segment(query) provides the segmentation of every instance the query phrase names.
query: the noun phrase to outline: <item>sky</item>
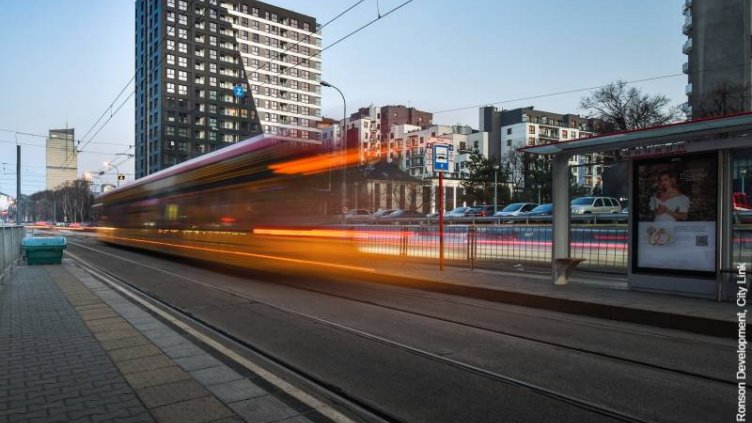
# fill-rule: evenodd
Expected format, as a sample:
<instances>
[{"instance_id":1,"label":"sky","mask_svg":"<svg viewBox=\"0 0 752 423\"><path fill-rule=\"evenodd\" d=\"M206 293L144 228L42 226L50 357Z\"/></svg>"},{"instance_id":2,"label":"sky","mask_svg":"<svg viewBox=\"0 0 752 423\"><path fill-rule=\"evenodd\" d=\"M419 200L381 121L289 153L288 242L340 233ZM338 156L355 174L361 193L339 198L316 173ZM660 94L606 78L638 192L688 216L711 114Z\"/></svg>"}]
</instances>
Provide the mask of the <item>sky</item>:
<instances>
[{"instance_id":1,"label":"sky","mask_svg":"<svg viewBox=\"0 0 752 423\"><path fill-rule=\"evenodd\" d=\"M586 113L577 106L590 89L618 80L635 81L667 76L633 84L647 93L666 95L675 106L685 102L686 75L681 75L681 65L687 58L680 52L686 37L681 33L683 0L588 0L523 2L516 0L365 0L323 28L322 78L342 90L350 113L363 106L401 104L434 113L434 123L478 125L478 106L489 105L509 109L529 106L557 113ZM0 27L0 57L4 58L0 71L0 192L16 195L16 142L21 145L22 194L30 194L44 189L44 137L49 129L73 127L83 148L79 158L79 174L101 172L104 161L114 161L128 180L134 179L134 161L126 155L133 152L134 128L132 85L125 87L134 75L134 0L3 0L3 23ZM355 0L269 0L273 4L315 17L323 25L359 1ZM322 87L322 115L341 119L343 101L336 91ZM110 168L94 183L114 183L116 172ZM371 25L338 43L341 38L374 20Z\"/></svg>"}]
</instances>

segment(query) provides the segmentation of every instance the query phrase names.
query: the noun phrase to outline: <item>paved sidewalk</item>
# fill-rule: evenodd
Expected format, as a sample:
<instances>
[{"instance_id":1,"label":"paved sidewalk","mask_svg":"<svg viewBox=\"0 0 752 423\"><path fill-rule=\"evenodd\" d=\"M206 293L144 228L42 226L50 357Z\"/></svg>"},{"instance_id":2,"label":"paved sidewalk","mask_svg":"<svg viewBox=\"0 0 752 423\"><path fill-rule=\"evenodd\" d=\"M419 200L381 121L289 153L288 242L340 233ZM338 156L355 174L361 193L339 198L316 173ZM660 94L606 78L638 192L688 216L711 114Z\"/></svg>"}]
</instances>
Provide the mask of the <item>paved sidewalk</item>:
<instances>
[{"instance_id":1,"label":"paved sidewalk","mask_svg":"<svg viewBox=\"0 0 752 423\"><path fill-rule=\"evenodd\" d=\"M478 298L486 300L578 314L726 337L737 336L738 325L736 313L740 310L735 304L665 294L629 291L623 276L591 275L580 273L570 279L570 284L565 286L555 286L550 276L518 271L499 271L446 266L444 271L439 271L438 266L381 257L359 264L376 269L376 274L368 278L375 281L415 287L427 290Z\"/></svg>"},{"instance_id":2,"label":"paved sidewalk","mask_svg":"<svg viewBox=\"0 0 752 423\"><path fill-rule=\"evenodd\" d=\"M65 264L58 266L18 266L0 286L0 422L122 421L127 422L231 422L235 421L299 423L324 420L320 414L277 391L274 387L249 372L236 371L75 266Z\"/></svg>"}]
</instances>

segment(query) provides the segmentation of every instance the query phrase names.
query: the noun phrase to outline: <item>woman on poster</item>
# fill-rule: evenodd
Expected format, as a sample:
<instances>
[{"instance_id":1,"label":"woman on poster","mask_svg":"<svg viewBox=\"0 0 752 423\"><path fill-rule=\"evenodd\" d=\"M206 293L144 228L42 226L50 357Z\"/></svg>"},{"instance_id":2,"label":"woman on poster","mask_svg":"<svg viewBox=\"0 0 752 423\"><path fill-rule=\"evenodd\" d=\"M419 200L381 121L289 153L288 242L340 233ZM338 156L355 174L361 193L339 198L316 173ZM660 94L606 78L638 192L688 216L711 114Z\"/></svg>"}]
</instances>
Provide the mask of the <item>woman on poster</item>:
<instances>
[{"instance_id":1,"label":"woman on poster","mask_svg":"<svg viewBox=\"0 0 752 423\"><path fill-rule=\"evenodd\" d=\"M650 209L654 215L654 221L658 222L683 221L687 221L690 204L689 198L680 191L676 186L677 178L673 173L667 172L662 172L659 176L657 183L657 192L650 198Z\"/></svg>"}]
</instances>

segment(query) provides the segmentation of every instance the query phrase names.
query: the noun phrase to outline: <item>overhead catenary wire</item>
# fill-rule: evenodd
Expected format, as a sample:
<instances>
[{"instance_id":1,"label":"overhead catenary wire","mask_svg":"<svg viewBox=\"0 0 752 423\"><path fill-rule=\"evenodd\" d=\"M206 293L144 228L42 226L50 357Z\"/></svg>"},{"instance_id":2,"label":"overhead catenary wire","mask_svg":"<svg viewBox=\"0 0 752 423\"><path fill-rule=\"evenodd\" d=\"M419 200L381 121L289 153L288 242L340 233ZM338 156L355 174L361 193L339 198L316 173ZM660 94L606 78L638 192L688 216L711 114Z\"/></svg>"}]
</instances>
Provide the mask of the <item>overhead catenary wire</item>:
<instances>
[{"instance_id":1,"label":"overhead catenary wire","mask_svg":"<svg viewBox=\"0 0 752 423\"><path fill-rule=\"evenodd\" d=\"M579 88L553 92L524 97L496 101L473 105L435 111L430 113L437 114L446 113L477 108L481 107L529 100L556 96L576 93L596 90L604 88L612 83L607 83L596 86L584 88ZM742 64L729 65L700 69L685 73L675 73L624 81L626 85L638 83L685 76L696 73L707 72L742 67L749 67L750 63L740 63Z\"/></svg>"}]
</instances>

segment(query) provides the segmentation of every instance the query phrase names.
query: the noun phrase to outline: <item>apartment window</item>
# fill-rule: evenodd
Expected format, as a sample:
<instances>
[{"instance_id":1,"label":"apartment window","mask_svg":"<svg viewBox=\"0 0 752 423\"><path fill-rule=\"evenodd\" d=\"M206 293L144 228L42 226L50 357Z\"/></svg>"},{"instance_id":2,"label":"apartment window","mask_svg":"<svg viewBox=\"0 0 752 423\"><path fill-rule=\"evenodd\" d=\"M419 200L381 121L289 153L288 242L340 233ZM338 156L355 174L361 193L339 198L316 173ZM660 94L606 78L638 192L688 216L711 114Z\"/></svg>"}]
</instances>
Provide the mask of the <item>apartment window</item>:
<instances>
[{"instance_id":1,"label":"apartment window","mask_svg":"<svg viewBox=\"0 0 752 423\"><path fill-rule=\"evenodd\" d=\"M259 9L254 7L253 9L252 7L252 15L258 17L259 15Z\"/></svg>"},{"instance_id":2,"label":"apartment window","mask_svg":"<svg viewBox=\"0 0 752 423\"><path fill-rule=\"evenodd\" d=\"M188 24L187 20L187 16L183 14L180 14L179 17L179 24L186 25Z\"/></svg>"},{"instance_id":3,"label":"apartment window","mask_svg":"<svg viewBox=\"0 0 752 423\"><path fill-rule=\"evenodd\" d=\"M175 84L173 83L167 83L166 85L166 89L168 93L175 93Z\"/></svg>"},{"instance_id":4,"label":"apartment window","mask_svg":"<svg viewBox=\"0 0 752 423\"><path fill-rule=\"evenodd\" d=\"M209 80L209 85L212 86L217 86L217 78L215 77L210 77Z\"/></svg>"},{"instance_id":5,"label":"apartment window","mask_svg":"<svg viewBox=\"0 0 752 423\"><path fill-rule=\"evenodd\" d=\"M217 73L217 64L213 63L210 63L209 66L209 72L212 73Z\"/></svg>"},{"instance_id":6,"label":"apartment window","mask_svg":"<svg viewBox=\"0 0 752 423\"><path fill-rule=\"evenodd\" d=\"M213 60L216 60L217 58L217 51L215 50L209 50L209 58Z\"/></svg>"},{"instance_id":7,"label":"apartment window","mask_svg":"<svg viewBox=\"0 0 752 423\"><path fill-rule=\"evenodd\" d=\"M534 125L533 127L532 125L528 127L528 133L530 134L534 134L536 133L536 129Z\"/></svg>"},{"instance_id":8,"label":"apartment window","mask_svg":"<svg viewBox=\"0 0 752 423\"><path fill-rule=\"evenodd\" d=\"M510 139L508 140L507 141L507 146L510 147L512 146L512 140Z\"/></svg>"},{"instance_id":9,"label":"apartment window","mask_svg":"<svg viewBox=\"0 0 752 423\"><path fill-rule=\"evenodd\" d=\"M175 27L171 25L167 25L166 28L166 34L169 36L175 36Z\"/></svg>"},{"instance_id":10,"label":"apartment window","mask_svg":"<svg viewBox=\"0 0 752 423\"><path fill-rule=\"evenodd\" d=\"M187 86L183 85L179 85L178 88L178 94L183 95L187 95Z\"/></svg>"},{"instance_id":11,"label":"apartment window","mask_svg":"<svg viewBox=\"0 0 752 423\"><path fill-rule=\"evenodd\" d=\"M183 67L187 67L187 58L185 57L178 57L178 62L179 66Z\"/></svg>"},{"instance_id":12,"label":"apartment window","mask_svg":"<svg viewBox=\"0 0 752 423\"><path fill-rule=\"evenodd\" d=\"M512 133L512 128L507 128L507 135L511 135Z\"/></svg>"},{"instance_id":13,"label":"apartment window","mask_svg":"<svg viewBox=\"0 0 752 423\"><path fill-rule=\"evenodd\" d=\"M562 130L562 138L567 139L568 137L568 131L566 130Z\"/></svg>"},{"instance_id":14,"label":"apartment window","mask_svg":"<svg viewBox=\"0 0 752 423\"><path fill-rule=\"evenodd\" d=\"M212 32L217 32L217 27L216 23L210 23L209 26L209 31Z\"/></svg>"},{"instance_id":15,"label":"apartment window","mask_svg":"<svg viewBox=\"0 0 752 423\"><path fill-rule=\"evenodd\" d=\"M167 0L167 3L166 3L168 7L170 7L174 8L175 6L175 0Z\"/></svg>"},{"instance_id":16,"label":"apartment window","mask_svg":"<svg viewBox=\"0 0 752 423\"><path fill-rule=\"evenodd\" d=\"M187 9L187 2L182 0L180 0L178 3L178 9L182 11L188 10Z\"/></svg>"},{"instance_id":17,"label":"apartment window","mask_svg":"<svg viewBox=\"0 0 752 423\"><path fill-rule=\"evenodd\" d=\"M571 137L573 138L577 138L577 133L573 131L571 133Z\"/></svg>"},{"instance_id":18,"label":"apartment window","mask_svg":"<svg viewBox=\"0 0 752 423\"><path fill-rule=\"evenodd\" d=\"M217 105L213 104L209 104L208 108L208 112L212 114L216 114L217 112Z\"/></svg>"},{"instance_id":19,"label":"apartment window","mask_svg":"<svg viewBox=\"0 0 752 423\"><path fill-rule=\"evenodd\" d=\"M188 52L187 44L185 43L178 43L178 51L181 53L187 54Z\"/></svg>"},{"instance_id":20,"label":"apartment window","mask_svg":"<svg viewBox=\"0 0 752 423\"><path fill-rule=\"evenodd\" d=\"M168 50L174 50L175 48L175 41L171 40L167 40L167 45L166 43L167 49Z\"/></svg>"},{"instance_id":21,"label":"apartment window","mask_svg":"<svg viewBox=\"0 0 752 423\"><path fill-rule=\"evenodd\" d=\"M168 11L166 15L166 20L169 22L175 22L175 13L170 11Z\"/></svg>"},{"instance_id":22,"label":"apartment window","mask_svg":"<svg viewBox=\"0 0 752 423\"><path fill-rule=\"evenodd\" d=\"M211 36L210 35L209 40L210 45L215 46L217 45L217 37L213 36Z\"/></svg>"},{"instance_id":23,"label":"apartment window","mask_svg":"<svg viewBox=\"0 0 752 423\"><path fill-rule=\"evenodd\" d=\"M183 71L179 71L178 74L178 79L182 81L187 81L187 72Z\"/></svg>"},{"instance_id":24,"label":"apartment window","mask_svg":"<svg viewBox=\"0 0 752 423\"><path fill-rule=\"evenodd\" d=\"M170 79L174 79L175 77L175 70L173 69L167 68L166 71L166 77Z\"/></svg>"}]
</instances>

